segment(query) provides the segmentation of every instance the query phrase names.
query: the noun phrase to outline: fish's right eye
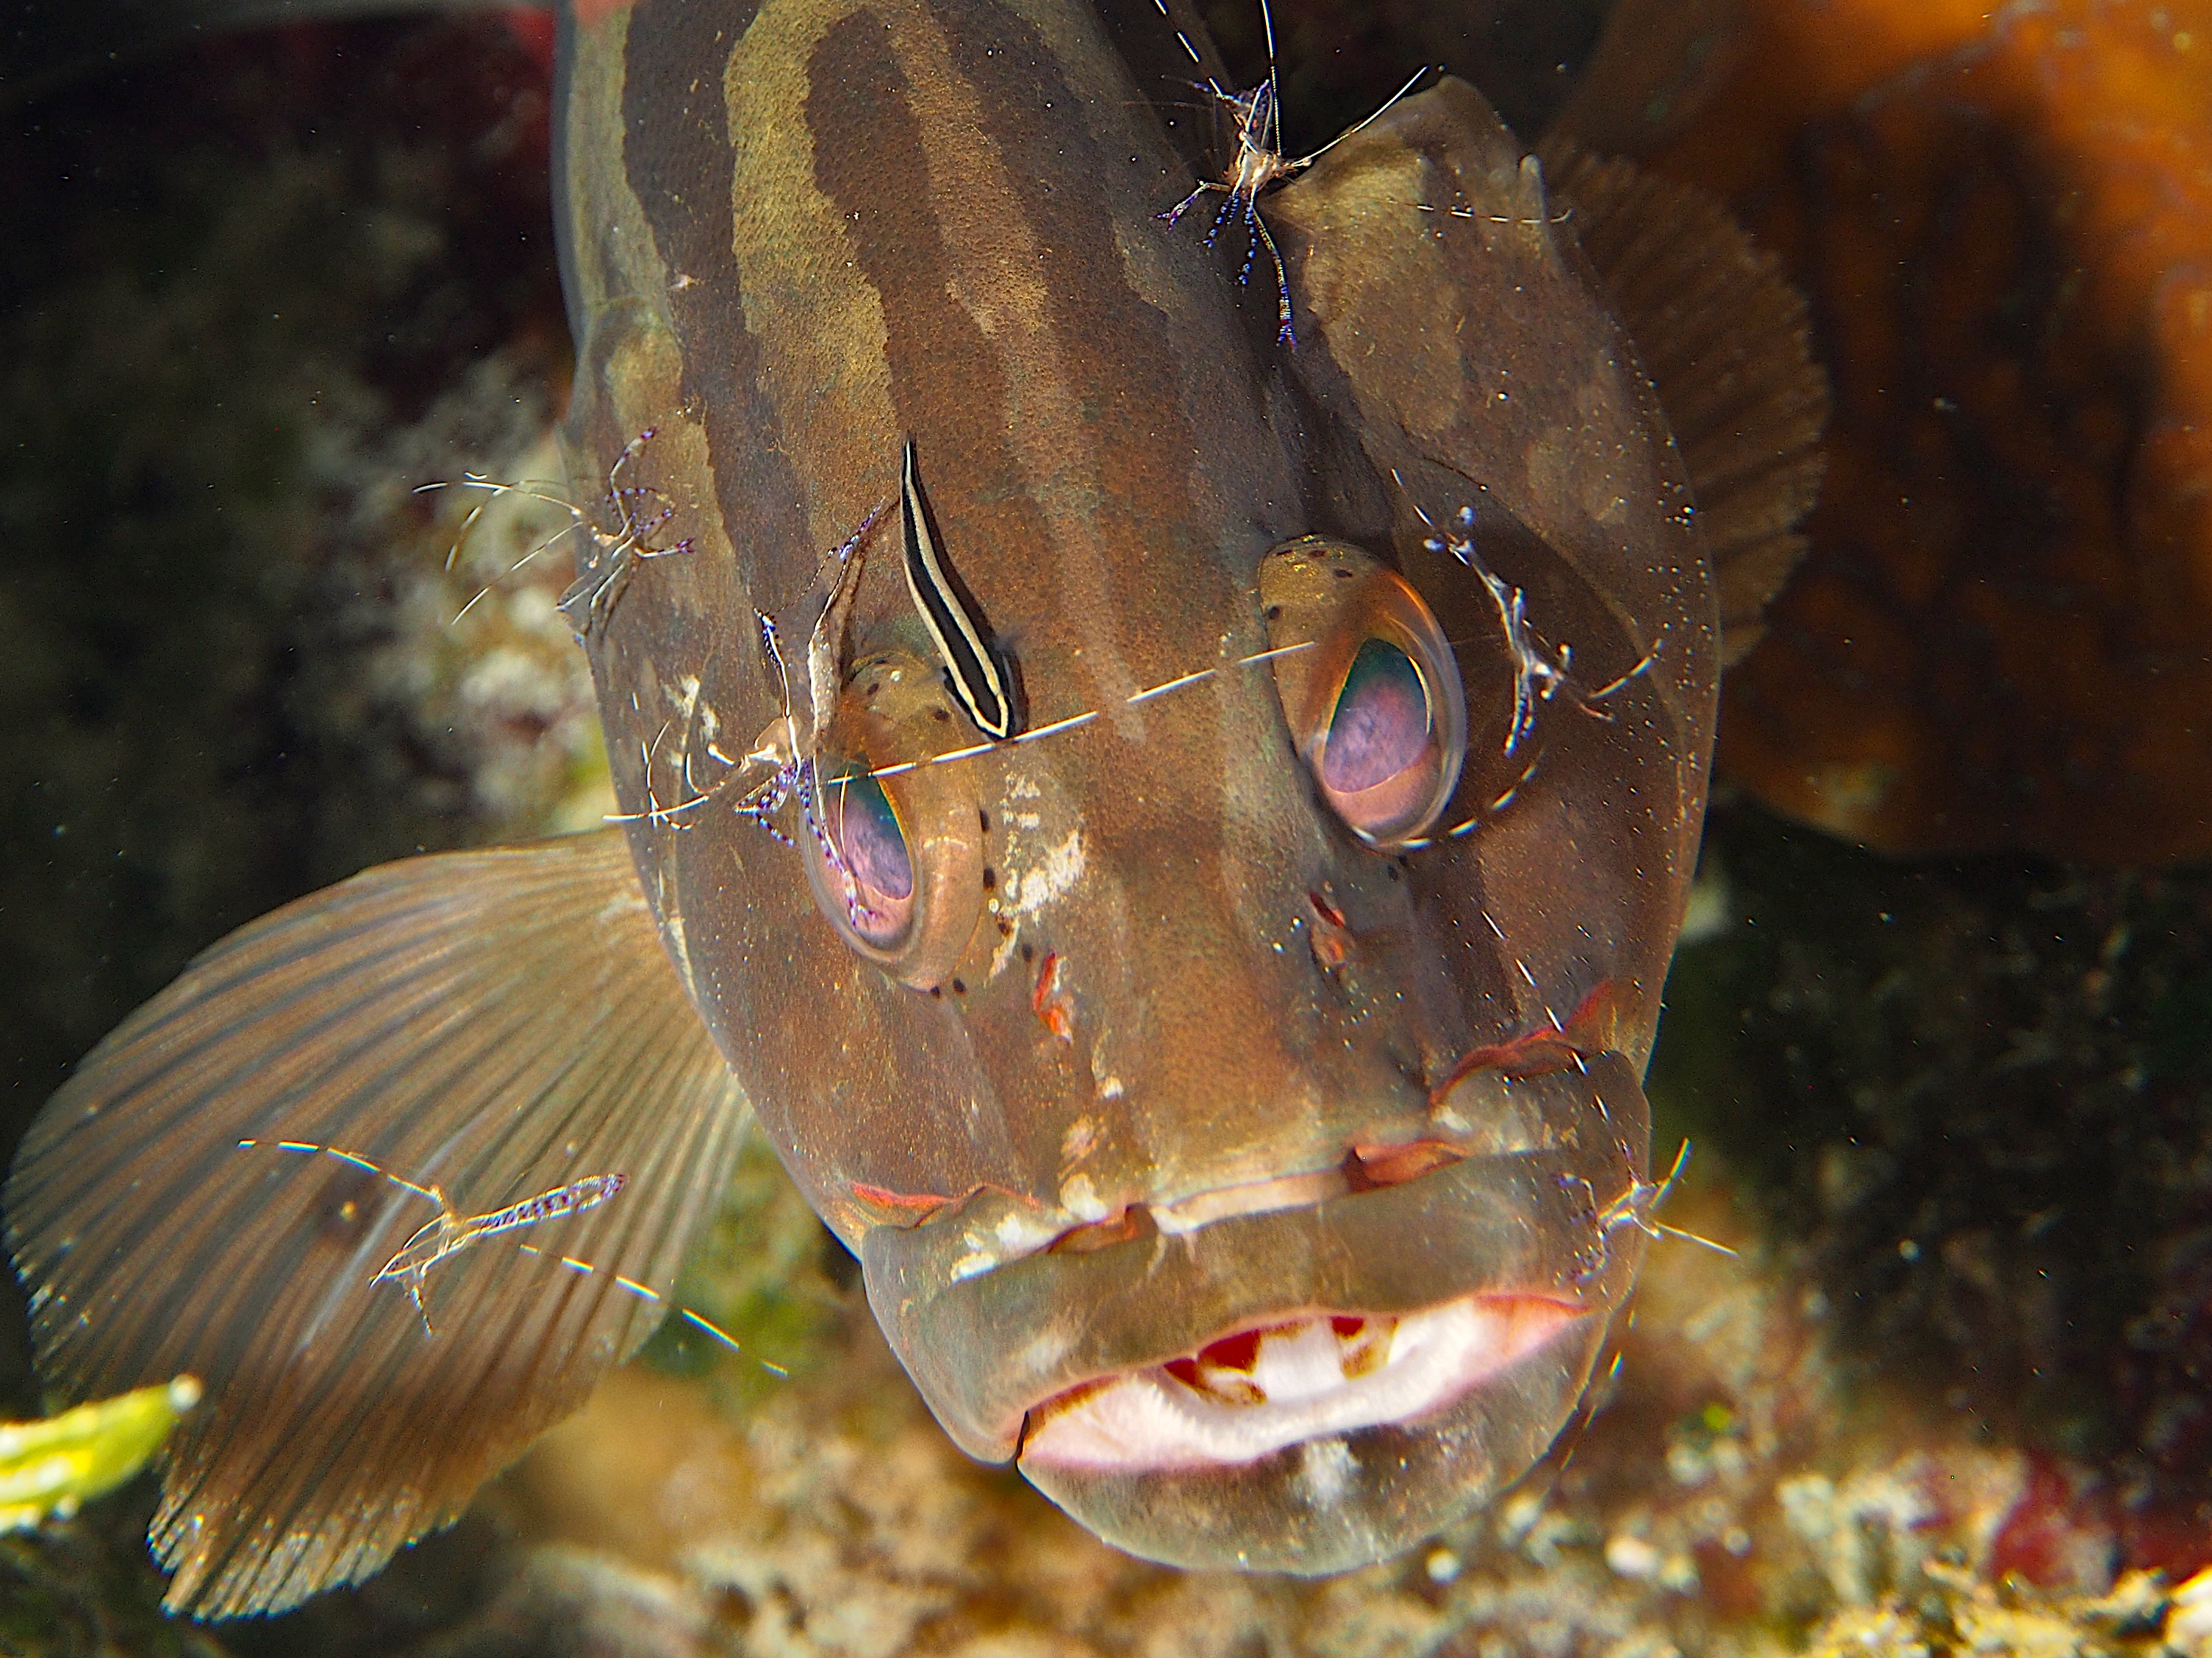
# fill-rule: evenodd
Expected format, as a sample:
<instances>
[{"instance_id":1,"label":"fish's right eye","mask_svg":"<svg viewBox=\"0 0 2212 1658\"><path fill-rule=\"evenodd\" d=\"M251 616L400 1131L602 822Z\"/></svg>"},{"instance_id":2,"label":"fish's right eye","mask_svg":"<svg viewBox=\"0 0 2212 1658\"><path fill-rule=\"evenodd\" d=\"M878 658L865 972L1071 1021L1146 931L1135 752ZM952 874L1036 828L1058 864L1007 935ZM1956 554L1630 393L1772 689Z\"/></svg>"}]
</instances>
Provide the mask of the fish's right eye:
<instances>
[{"instance_id":1,"label":"fish's right eye","mask_svg":"<svg viewBox=\"0 0 2212 1658\"><path fill-rule=\"evenodd\" d=\"M1416 839L1432 825L1451 798L1465 757L1467 721L1464 689L1454 653L1428 606L1396 571L1357 549L1310 537L1275 550L1262 564L1260 586L1268 624L1277 688L1296 744L1330 809L1364 841L1384 850Z\"/></svg>"},{"instance_id":2,"label":"fish's right eye","mask_svg":"<svg viewBox=\"0 0 2212 1658\"><path fill-rule=\"evenodd\" d=\"M925 990L942 982L963 954L984 909L982 820L968 766L926 763L939 750L954 717L938 674L915 659L887 655L862 662L849 681L813 762L801 854L817 905L850 948L903 982Z\"/></svg>"},{"instance_id":3,"label":"fish's right eye","mask_svg":"<svg viewBox=\"0 0 2212 1658\"><path fill-rule=\"evenodd\" d=\"M1328 720L1313 745L1313 766L1323 796L1347 824L1370 840L1395 837L1408 821L1425 814L1445 762L1437 739L1435 700L1412 656L1387 638L1370 636L1361 643L1346 673Z\"/></svg>"}]
</instances>

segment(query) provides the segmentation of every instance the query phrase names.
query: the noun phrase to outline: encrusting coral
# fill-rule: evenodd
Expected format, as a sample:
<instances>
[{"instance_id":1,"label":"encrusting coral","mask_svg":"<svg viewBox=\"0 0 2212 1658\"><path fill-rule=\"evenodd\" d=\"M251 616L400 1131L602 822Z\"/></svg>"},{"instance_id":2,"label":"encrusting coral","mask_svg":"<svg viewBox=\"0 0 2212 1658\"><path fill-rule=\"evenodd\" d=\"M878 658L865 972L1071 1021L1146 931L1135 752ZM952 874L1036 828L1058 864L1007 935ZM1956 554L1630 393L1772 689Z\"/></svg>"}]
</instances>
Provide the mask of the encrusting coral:
<instances>
[{"instance_id":1,"label":"encrusting coral","mask_svg":"<svg viewBox=\"0 0 2212 1658\"><path fill-rule=\"evenodd\" d=\"M1645 66L1607 65L1580 90L1569 122L1672 175L1720 193L1806 289L1836 393L1822 501L1808 526L1814 550L1771 616L1768 641L1728 679L1721 742L1722 769L1791 816L1893 852L2025 848L2081 860L2135 864L2212 856L2212 8L2197 0L2055 0L1992 8L1960 0L1748 0L1690 8L1630 7L1701 65L1662 95L1629 96L1660 77Z\"/></svg>"}]
</instances>

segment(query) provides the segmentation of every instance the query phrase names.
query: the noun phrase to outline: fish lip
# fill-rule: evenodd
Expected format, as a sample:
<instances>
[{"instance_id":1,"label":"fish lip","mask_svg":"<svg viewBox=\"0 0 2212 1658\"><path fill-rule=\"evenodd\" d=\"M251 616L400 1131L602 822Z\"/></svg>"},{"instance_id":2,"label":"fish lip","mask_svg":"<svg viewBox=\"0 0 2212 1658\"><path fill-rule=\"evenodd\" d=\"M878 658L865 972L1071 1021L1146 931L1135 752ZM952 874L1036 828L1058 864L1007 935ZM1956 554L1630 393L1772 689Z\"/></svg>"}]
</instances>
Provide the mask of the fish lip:
<instances>
[{"instance_id":1,"label":"fish lip","mask_svg":"<svg viewBox=\"0 0 2212 1658\"><path fill-rule=\"evenodd\" d=\"M1601 1351L1609 1323L1603 1303L1563 1321L1516 1356L1453 1394L1441 1393L1430 1408L1375 1423L1340 1420L1243 1461L1147 1457L1052 1460L1024 1455L1020 1471L1042 1494L1105 1541L1140 1558L1194 1570L1266 1570L1313 1576L1360 1568L1411 1549L1486 1503L1534 1466L1572 1412ZM1645 1240L1632 1233L1627 1248L1640 1255Z\"/></svg>"},{"instance_id":2,"label":"fish lip","mask_svg":"<svg viewBox=\"0 0 2212 1658\"><path fill-rule=\"evenodd\" d=\"M1030 1412L1084 1384L1166 1363L1227 1333L1331 1308L1371 1316L1413 1315L1465 1297L1540 1297L1607 1315L1625 1300L1641 1252L1636 1238L1610 1237L1598 1218L1601 1203L1631 1187L1644 1169L1649 1119L1635 1068L1619 1054L1606 1054L1585 1067L1515 1085L1562 1096L1535 1101L1545 1119L1571 1130L1547 1150L1471 1155L1408 1180L1291 1206L1231 1214L1177 1236L1158 1231L1073 1254L1037 1247L978 1268L969 1225L877 1226L859 1241L868 1296L879 1323L941 1424L962 1448L980 1460L1003 1463L1018 1455Z\"/></svg>"},{"instance_id":3,"label":"fish lip","mask_svg":"<svg viewBox=\"0 0 2212 1658\"><path fill-rule=\"evenodd\" d=\"M1480 1153L1444 1137L1432 1135L1392 1146L1355 1146L1334 1163L1318 1169L1210 1188L1171 1199L1139 1202L1102 1219L1070 1226L1043 1247L1054 1251L1081 1250L1152 1232L1179 1236L1237 1217L1295 1208L1420 1178Z\"/></svg>"},{"instance_id":4,"label":"fish lip","mask_svg":"<svg viewBox=\"0 0 2212 1658\"><path fill-rule=\"evenodd\" d=\"M1025 1474L1049 1469L1073 1478L1188 1473L1228 1465L1249 1464L1324 1436L1414 1424L1443 1412L1592 1319L1594 1308L1578 1298L1504 1290L1454 1297L1393 1320L1392 1354L1382 1365L1328 1389L1279 1403L1219 1403L1170 1370L1237 1337L1287 1335L1293 1343L1357 1314L1320 1312L1223 1332L1176 1359L1086 1381L1041 1402L1027 1413L1018 1459Z\"/></svg>"}]
</instances>

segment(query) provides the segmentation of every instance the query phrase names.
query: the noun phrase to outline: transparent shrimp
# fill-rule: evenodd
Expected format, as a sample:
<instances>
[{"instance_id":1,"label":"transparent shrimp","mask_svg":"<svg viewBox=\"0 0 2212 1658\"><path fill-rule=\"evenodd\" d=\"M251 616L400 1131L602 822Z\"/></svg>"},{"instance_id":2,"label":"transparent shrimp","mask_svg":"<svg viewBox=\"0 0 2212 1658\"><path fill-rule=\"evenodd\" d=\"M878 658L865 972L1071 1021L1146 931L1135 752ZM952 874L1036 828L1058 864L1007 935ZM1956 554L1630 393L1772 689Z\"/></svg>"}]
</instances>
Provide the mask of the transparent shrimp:
<instances>
[{"instance_id":1,"label":"transparent shrimp","mask_svg":"<svg viewBox=\"0 0 2212 1658\"><path fill-rule=\"evenodd\" d=\"M1291 294L1282 256L1257 206L1261 193L1306 170L1328 151L1368 126L1407 94L1429 70L1425 64L1370 114L1319 149L1302 157L1288 158L1281 151L1276 49L1268 0L1260 0L1268 61L1267 80L1247 90L1231 94L1209 76L1201 89L1230 111L1236 128L1236 151L1227 173L1220 179L1200 180L1184 199L1154 216L1172 228L1205 195L1219 192L1225 198L1203 241L1211 249L1232 216L1241 216L1249 236L1238 281L1248 285L1259 246L1267 247L1278 282L1278 343L1296 346ZM1177 30L1177 37L1195 65L1204 66L1188 39ZM1165 18L1165 5L1154 0Z\"/></svg>"},{"instance_id":2,"label":"transparent shrimp","mask_svg":"<svg viewBox=\"0 0 2212 1658\"><path fill-rule=\"evenodd\" d=\"M315 1142L244 1139L237 1143L241 1151L264 1147L283 1151L326 1156L382 1179L436 1206L439 1214L417 1230L370 1279L371 1284L396 1283L404 1286L428 1335L435 1336L423 1295L430 1272L445 1260L486 1239L585 1212L620 1194L628 1182L621 1172L588 1175L495 1210L465 1217L456 1211L438 1184L412 1181L354 1151ZM522 1242L519 1248L582 1275L604 1274L622 1290L653 1304L671 1308L676 1315L734 1352L744 1351L736 1339L700 1313L627 1276L581 1260ZM762 1359L755 1361L777 1376L787 1374L781 1368Z\"/></svg>"}]
</instances>

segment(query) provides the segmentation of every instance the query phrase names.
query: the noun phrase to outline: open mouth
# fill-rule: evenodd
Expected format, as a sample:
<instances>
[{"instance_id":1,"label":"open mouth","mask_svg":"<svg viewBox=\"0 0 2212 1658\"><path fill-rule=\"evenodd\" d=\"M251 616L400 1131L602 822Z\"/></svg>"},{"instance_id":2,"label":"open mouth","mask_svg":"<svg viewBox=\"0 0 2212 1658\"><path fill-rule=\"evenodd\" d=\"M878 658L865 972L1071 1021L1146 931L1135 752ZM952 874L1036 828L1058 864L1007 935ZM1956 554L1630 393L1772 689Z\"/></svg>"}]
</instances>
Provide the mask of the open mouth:
<instances>
[{"instance_id":1,"label":"open mouth","mask_svg":"<svg viewBox=\"0 0 2212 1658\"><path fill-rule=\"evenodd\" d=\"M1020 1456L1024 1467L1111 1473L1156 1472L1250 1462L1304 1441L1382 1424L1409 1423L1439 1411L1540 1347L1586 1310L1578 1304L1534 1295L1473 1294L1420 1311L1395 1315L1315 1315L1240 1331L1208 1343L1196 1353L1069 1389L1030 1412Z\"/></svg>"},{"instance_id":2,"label":"open mouth","mask_svg":"<svg viewBox=\"0 0 2212 1658\"><path fill-rule=\"evenodd\" d=\"M1101 1538L1141 1557L1188 1568L1332 1572L1387 1558L1467 1513L1528 1470L1572 1412L1644 1251L1643 1232L1607 1223L1607 1203L1644 1178L1649 1114L1632 1063L1608 1051L1567 1069L1515 1080L1510 1106L1547 1133L1527 1149L1464 1154L1426 1142L1349 1157L1340 1167L1159 1199L1041 1236L1033 1209L1013 1193L982 1190L921 1225L873 1225L859 1241L871 1306L940 1423L971 1455L1018 1464L1032 1485Z\"/></svg>"}]
</instances>

